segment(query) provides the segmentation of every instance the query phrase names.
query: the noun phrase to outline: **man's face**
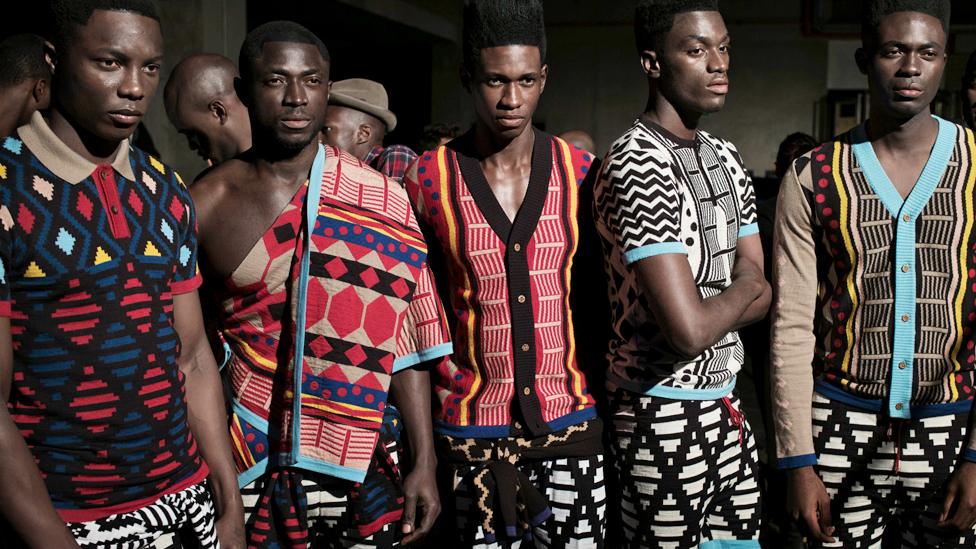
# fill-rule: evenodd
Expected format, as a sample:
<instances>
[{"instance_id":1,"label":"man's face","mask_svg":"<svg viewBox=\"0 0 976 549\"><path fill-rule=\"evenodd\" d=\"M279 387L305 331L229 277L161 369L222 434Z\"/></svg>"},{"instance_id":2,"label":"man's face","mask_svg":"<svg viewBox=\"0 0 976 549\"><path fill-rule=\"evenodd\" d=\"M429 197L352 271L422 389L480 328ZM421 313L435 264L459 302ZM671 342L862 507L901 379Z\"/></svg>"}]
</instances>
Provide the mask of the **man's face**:
<instances>
[{"instance_id":1,"label":"man's face","mask_svg":"<svg viewBox=\"0 0 976 549\"><path fill-rule=\"evenodd\" d=\"M657 57L661 72L658 85L662 95L680 112L703 114L718 112L723 108L729 88L728 72L730 61L730 37L721 14L716 11L683 12L675 16L672 28L662 40Z\"/></svg>"},{"instance_id":2,"label":"man's face","mask_svg":"<svg viewBox=\"0 0 976 549\"><path fill-rule=\"evenodd\" d=\"M74 37L60 54L55 73L55 96L64 115L80 130L106 142L117 142L128 138L135 130L148 108L159 82L160 65L163 58L163 43L159 25L155 20L132 12L96 10L85 25L74 29Z\"/></svg>"},{"instance_id":3,"label":"man's face","mask_svg":"<svg viewBox=\"0 0 976 549\"><path fill-rule=\"evenodd\" d=\"M251 73L249 110L251 116L252 130L256 140L269 141L285 150L300 150L316 139L323 126L329 93L329 66L315 45L287 42L269 42L264 45L261 57L255 60Z\"/></svg>"},{"instance_id":4,"label":"man's face","mask_svg":"<svg viewBox=\"0 0 976 549\"><path fill-rule=\"evenodd\" d=\"M480 60L471 77L471 89L473 93L477 118L499 141L511 140L520 135L530 127L533 116L545 87L548 67L542 63L539 48L534 46L512 45L481 49Z\"/></svg>"},{"instance_id":5,"label":"man's face","mask_svg":"<svg viewBox=\"0 0 976 549\"><path fill-rule=\"evenodd\" d=\"M220 144L222 137L222 127L217 117L209 109L180 105L172 119L173 124L186 139L190 148L206 161L213 163L218 163L226 159L220 158Z\"/></svg>"},{"instance_id":6,"label":"man's face","mask_svg":"<svg viewBox=\"0 0 976 549\"><path fill-rule=\"evenodd\" d=\"M325 123L323 131L325 142L330 145L352 153L357 147L357 136L363 117L359 111L339 105L331 104L328 108L325 118Z\"/></svg>"},{"instance_id":7,"label":"man's face","mask_svg":"<svg viewBox=\"0 0 976 549\"><path fill-rule=\"evenodd\" d=\"M962 96L964 107L963 113L970 129L976 130L976 70L972 73L967 75L967 79L968 85L964 88Z\"/></svg>"},{"instance_id":8,"label":"man's face","mask_svg":"<svg viewBox=\"0 0 976 549\"><path fill-rule=\"evenodd\" d=\"M907 119L929 110L929 106L939 89L946 62L946 34L939 20L932 16L916 12L896 12L883 17L872 42L865 47L860 55L865 56L860 67L867 74L873 101L872 105L881 110L880 114L899 119Z\"/></svg>"}]
</instances>

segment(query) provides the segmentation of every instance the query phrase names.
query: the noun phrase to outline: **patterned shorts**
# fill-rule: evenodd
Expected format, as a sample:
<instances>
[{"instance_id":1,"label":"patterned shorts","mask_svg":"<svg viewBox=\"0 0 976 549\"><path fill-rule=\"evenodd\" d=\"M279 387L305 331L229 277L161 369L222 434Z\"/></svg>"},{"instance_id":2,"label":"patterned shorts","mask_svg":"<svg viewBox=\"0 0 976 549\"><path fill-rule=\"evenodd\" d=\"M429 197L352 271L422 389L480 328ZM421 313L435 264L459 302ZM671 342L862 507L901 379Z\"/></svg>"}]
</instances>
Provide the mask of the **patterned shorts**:
<instances>
[{"instance_id":1,"label":"patterned shorts","mask_svg":"<svg viewBox=\"0 0 976 549\"><path fill-rule=\"evenodd\" d=\"M611 398L612 419L611 446L621 494L621 522L623 526L623 541L627 547L671 549L715 546L757 547L761 522L759 486L757 480L758 461L754 438L747 422L739 411L738 399L734 397L702 401L686 401L644 396L618 390Z\"/></svg>"},{"instance_id":2,"label":"patterned shorts","mask_svg":"<svg viewBox=\"0 0 976 549\"><path fill-rule=\"evenodd\" d=\"M606 499L603 456L580 457L528 462L518 465L521 470L548 500L553 516L533 530L531 543L520 541L487 543L480 522L480 515L474 511L474 503L470 483L466 481L475 470L474 466L455 467L455 486L454 495L456 526L463 547L482 549L511 549L532 547L540 549L557 548L603 548Z\"/></svg>"},{"instance_id":3,"label":"patterned shorts","mask_svg":"<svg viewBox=\"0 0 976 549\"><path fill-rule=\"evenodd\" d=\"M962 533L945 531L936 525L946 495L944 487L957 463L968 433L968 413L906 420L892 420L876 413L859 410L815 393L813 401L813 433L818 462L816 468L831 498L831 510L836 542L822 547L865 548L881 548L883 539L899 538L900 548L976 548L976 529ZM897 534L886 530L897 528Z\"/></svg>"},{"instance_id":4,"label":"patterned shorts","mask_svg":"<svg viewBox=\"0 0 976 549\"><path fill-rule=\"evenodd\" d=\"M219 548L216 533L214 508L207 484L203 482L176 493L163 496L153 504L135 511L88 522L68 523L68 527L80 547L106 549L141 549L145 548L164 549L187 547L210 549Z\"/></svg>"},{"instance_id":5,"label":"patterned shorts","mask_svg":"<svg viewBox=\"0 0 976 549\"><path fill-rule=\"evenodd\" d=\"M348 493L352 483L326 476L313 476L309 474L301 481L307 500L307 516L310 546L316 549L327 548L390 548L398 546L397 535L399 522L388 523L381 530L367 537L361 536L353 520L348 503ZM241 489L245 514L245 525L251 525L252 512L265 492L264 483L266 476L258 479Z\"/></svg>"}]
</instances>

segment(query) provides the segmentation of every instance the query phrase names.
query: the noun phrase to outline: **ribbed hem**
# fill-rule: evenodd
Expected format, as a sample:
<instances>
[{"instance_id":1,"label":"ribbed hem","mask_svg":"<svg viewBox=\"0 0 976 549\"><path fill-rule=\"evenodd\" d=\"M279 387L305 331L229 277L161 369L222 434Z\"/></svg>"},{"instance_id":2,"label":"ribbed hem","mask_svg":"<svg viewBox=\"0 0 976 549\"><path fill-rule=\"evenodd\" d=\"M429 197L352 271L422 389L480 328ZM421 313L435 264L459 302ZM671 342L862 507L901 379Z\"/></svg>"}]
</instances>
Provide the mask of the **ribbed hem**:
<instances>
[{"instance_id":1,"label":"ribbed hem","mask_svg":"<svg viewBox=\"0 0 976 549\"><path fill-rule=\"evenodd\" d=\"M778 459L776 465L778 469L794 469L802 467L816 465L817 461L817 458L815 454L805 454L807 455L794 456Z\"/></svg>"}]
</instances>

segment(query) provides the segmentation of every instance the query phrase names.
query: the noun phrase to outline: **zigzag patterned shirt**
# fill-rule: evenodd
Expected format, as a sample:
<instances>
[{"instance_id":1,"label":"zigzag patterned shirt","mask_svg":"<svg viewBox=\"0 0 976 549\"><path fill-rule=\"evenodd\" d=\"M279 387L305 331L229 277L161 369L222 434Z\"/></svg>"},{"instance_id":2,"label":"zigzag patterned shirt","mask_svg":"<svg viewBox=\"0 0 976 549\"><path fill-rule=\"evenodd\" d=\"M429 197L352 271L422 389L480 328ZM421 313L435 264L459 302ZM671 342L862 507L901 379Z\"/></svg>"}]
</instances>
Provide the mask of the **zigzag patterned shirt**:
<instances>
[{"instance_id":1,"label":"zigzag patterned shirt","mask_svg":"<svg viewBox=\"0 0 976 549\"><path fill-rule=\"evenodd\" d=\"M614 333L609 348L608 388L675 399L714 399L727 395L734 386L735 377L743 361L743 351L737 333L731 332L696 358L687 360L670 348L637 283L632 264L657 254L686 254L702 298L716 296L730 285L738 238L758 233L752 183L734 146L701 130L694 141L682 140L658 126L640 119L611 146L594 191L594 219L604 247Z\"/></svg>"},{"instance_id":2,"label":"zigzag patterned shirt","mask_svg":"<svg viewBox=\"0 0 976 549\"><path fill-rule=\"evenodd\" d=\"M188 426L182 376L176 363L181 342L173 326L173 294L195 291L201 282L196 267L196 239L194 213L188 191L173 170L123 141L111 165L92 165L61 142L37 113L31 122L3 141L0 158L0 315L10 317L14 362L12 390L7 408L32 452L56 510L66 522L92 521L117 513L128 513L203 480L208 473Z\"/></svg>"}]
</instances>

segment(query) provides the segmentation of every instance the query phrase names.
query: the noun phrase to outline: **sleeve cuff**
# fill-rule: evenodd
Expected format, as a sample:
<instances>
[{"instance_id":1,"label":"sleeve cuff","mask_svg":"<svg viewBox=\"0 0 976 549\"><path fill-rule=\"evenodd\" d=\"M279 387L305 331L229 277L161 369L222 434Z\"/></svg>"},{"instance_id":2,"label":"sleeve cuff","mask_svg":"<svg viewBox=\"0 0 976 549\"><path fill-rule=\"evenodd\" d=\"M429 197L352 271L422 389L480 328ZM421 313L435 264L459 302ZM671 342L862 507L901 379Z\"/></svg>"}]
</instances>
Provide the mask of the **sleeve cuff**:
<instances>
[{"instance_id":1,"label":"sleeve cuff","mask_svg":"<svg viewBox=\"0 0 976 549\"><path fill-rule=\"evenodd\" d=\"M392 373L396 373L403 370L417 365L427 361L449 355L453 352L453 344L449 342L425 349L415 353L395 358Z\"/></svg>"},{"instance_id":2,"label":"sleeve cuff","mask_svg":"<svg viewBox=\"0 0 976 549\"><path fill-rule=\"evenodd\" d=\"M807 454L805 455L794 456L778 459L777 464L777 469L794 469L806 466L816 465L817 461L817 458L815 454Z\"/></svg>"},{"instance_id":3,"label":"sleeve cuff","mask_svg":"<svg viewBox=\"0 0 976 549\"><path fill-rule=\"evenodd\" d=\"M758 234L759 230L758 223L753 223L741 226L738 235L739 238L742 238Z\"/></svg>"},{"instance_id":4,"label":"sleeve cuff","mask_svg":"<svg viewBox=\"0 0 976 549\"><path fill-rule=\"evenodd\" d=\"M688 254L684 245L678 242L664 242L647 245L625 252L623 255L625 263L629 265L641 260L654 256L668 254Z\"/></svg>"},{"instance_id":5,"label":"sleeve cuff","mask_svg":"<svg viewBox=\"0 0 976 549\"><path fill-rule=\"evenodd\" d=\"M970 448L965 451L963 455L963 459L967 461L976 463L976 450Z\"/></svg>"},{"instance_id":6,"label":"sleeve cuff","mask_svg":"<svg viewBox=\"0 0 976 549\"><path fill-rule=\"evenodd\" d=\"M12 317L12 301L7 300L5 301L0 301L0 317Z\"/></svg>"},{"instance_id":7,"label":"sleeve cuff","mask_svg":"<svg viewBox=\"0 0 976 549\"><path fill-rule=\"evenodd\" d=\"M189 293L198 289L202 284L202 277L198 272L192 279L186 280L172 281L170 285L171 292L176 295L180 294Z\"/></svg>"}]
</instances>

